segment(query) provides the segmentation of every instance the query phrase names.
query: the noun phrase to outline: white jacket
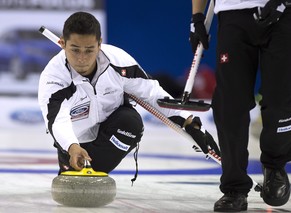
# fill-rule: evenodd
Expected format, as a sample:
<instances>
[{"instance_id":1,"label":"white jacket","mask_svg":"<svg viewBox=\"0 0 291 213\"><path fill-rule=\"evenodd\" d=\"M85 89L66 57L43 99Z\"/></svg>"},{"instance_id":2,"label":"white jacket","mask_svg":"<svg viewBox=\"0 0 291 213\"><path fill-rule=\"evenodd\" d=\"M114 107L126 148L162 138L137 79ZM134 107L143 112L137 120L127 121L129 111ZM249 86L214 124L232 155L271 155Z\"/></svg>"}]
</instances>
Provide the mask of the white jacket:
<instances>
[{"instance_id":1,"label":"white jacket","mask_svg":"<svg viewBox=\"0 0 291 213\"><path fill-rule=\"evenodd\" d=\"M116 110L124 101L124 92L131 94L141 99L146 101L158 109L168 117L176 115L185 118L191 115L190 112L161 108L156 103L157 99L170 95L160 87L156 80L149 79L147 75L133 58L122 49L109 45L102 44L100 53L97 57L97 63L98 67L97 72L91 83L87 78L82 76L75 71L67 62L64 49L50 61L41 74L39 84L38 100L45 122L47 128L53 137L56 144L66 151L72 143L83 143L93 141L97 136L100 123L106 120L110 114Z\"/></svg>"},{"instance_id":2,"label":"white jacket","mask_svg":"<svg viewBox=\"0 0 291 213\"><path fill-rule=\"evenodd\" d=\"M267 0L215 0L215 5L214 12L217 13L221 11L235 10L252 8L259 7L264 7L264 5L269 1Z\"/></svg>"}]
</instances>

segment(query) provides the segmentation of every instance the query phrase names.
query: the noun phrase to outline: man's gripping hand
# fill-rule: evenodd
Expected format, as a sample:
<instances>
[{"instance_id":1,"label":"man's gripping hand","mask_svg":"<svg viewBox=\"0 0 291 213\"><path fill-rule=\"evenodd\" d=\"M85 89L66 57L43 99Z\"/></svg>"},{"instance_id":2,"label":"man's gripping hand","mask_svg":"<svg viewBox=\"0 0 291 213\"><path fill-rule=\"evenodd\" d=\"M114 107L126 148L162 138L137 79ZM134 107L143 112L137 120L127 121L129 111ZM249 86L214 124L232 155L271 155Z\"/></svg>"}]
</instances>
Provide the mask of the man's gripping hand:
<instances>
[{"instance_id":1,"label":"man's gripping hand","mask_svg":"<svg viewBox=\"0 0 291 213\"><path fill-rule=\"evenodd\" d=\"M190 135L199 146L204 153L206 154L210 151L208 150L213 150L219 157L220 155L220 150L213 138L205 129L205 132L201 130L202 125L201 121L199 117L194 117L191 122L187 121L189 118L185 121L185 128L186 132Z\"/></svg>"},{"instance_id":2,"label":"man's gripping hand","mask_svg":"<svg viewBox=\"0 0 291 213\"><path fill-rule=\"evenodd\" d=\"M192 15L190 26L190 34L189 38L192 50L193 53L195 54L197 47L200 41L202 44L204 49L208 49L209 47L209 38L204 24L205 18L204 14L200 13L197 13Z\"/></svg>"},{"instance_id":3,"label":"man's gripping hand","mask_svg":"<svg viewBox=\"0 0 291 213\"><path fill-rule=\"evenodd\" d=\"M283 3L287 1L285 0L269 0L263 8L258 8L257 14L256 12L254 15L254 17L258 24L264 27L268 26L278 21L280 18L286 7Z\"/></svg>"},{"instance_id":4,"label":"man's gripping hand","mask_svg":"<svg viewBox=\"0 0 291 213\"><path fill-rule=\"evenodd\" d=\"M85 160L91 161L91 159L86 150L79 146L81 145L74 143L69 147L68 152L70 156L70 161L69 159L70 166L74 168L74 169L78 171L84 168Z\"/></svg>"}]
</instances>

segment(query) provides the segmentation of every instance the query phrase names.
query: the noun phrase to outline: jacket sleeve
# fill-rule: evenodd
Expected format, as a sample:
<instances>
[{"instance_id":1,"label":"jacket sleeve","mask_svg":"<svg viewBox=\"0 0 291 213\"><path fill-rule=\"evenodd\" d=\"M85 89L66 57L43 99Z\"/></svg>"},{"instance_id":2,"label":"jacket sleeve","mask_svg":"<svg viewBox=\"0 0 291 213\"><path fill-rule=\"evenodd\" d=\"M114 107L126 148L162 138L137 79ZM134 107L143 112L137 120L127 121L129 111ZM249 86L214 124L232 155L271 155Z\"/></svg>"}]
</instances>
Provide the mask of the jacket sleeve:
<instances>
[{"instance_id":1,"label":"jacket sleeve","mask_svg":"<svg viewBox=\"0 0 291 213\"><path fill-rule=\"evenodd\" d=\"M75 87L72 82L71 84L55 76L47 74L46 72L43 72L40 77L38 95L38 100L42 113L46 126L53 138L55 146L63 150L67 151L72 143L78 143L78 140L74 133L71 120L70 111L70 107L68 101L72 96L75 91Z\"/></svg>"}]
</instances>

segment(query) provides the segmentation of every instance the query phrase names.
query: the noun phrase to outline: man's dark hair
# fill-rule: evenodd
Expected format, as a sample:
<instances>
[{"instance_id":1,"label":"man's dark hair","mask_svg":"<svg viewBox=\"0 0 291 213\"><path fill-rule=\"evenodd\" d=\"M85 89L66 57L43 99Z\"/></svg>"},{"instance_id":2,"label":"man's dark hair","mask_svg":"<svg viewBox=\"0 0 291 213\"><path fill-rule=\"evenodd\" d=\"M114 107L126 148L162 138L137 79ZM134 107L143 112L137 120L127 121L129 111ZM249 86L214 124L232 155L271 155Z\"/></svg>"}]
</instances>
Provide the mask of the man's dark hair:
<instances>
[{"instance_id":1,"label":"man's dark hair","mask_svg":"<svg viewBox=\"0 0 291 213\"><path fill-rule=\"evenodd\" d=\"M63 36L65 41L67 41L70 37L70 35L74 33L82 35L95 35L97 39L97 41L100 41L101 35L100 23L99 22L92 14L85 12L77 12L73 14L65 21L63 29Z\"/></svg>"}]
</instances>

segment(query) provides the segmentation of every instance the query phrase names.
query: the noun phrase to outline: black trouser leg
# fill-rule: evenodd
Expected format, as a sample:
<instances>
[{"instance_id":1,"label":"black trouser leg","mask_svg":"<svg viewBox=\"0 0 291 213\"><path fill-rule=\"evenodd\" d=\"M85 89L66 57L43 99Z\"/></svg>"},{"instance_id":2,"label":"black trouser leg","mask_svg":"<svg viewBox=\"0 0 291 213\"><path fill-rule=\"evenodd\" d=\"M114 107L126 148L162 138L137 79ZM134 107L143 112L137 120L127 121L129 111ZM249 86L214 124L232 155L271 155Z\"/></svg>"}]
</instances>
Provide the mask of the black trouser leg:
<instances>
[{"instance_id":1,"label":"black trouser leg","mask_svg":"<svg viewBox=\"0 0 291 213\"><path fill-rule=\"evenodd\" d=\"M140 141L143 134L143 124L142 119L137 111L131 107L125 107L123 106L118 109L104 122L100 126L99 133L97 139L91 143L87 143L82 145L87 151L92 159L91 164L94 170L98 171L102 171L108 173L112 171L131 150L136 147L137 143Z\"/></svg>"},{"instance_id":2,"label":"black trouser leg","mask_svg":"<svg viewBox=\"0 0 291 213\"><path fill-rule=\"evenodd\" d=\"M216 124L222 160L222 172L220 189L223 193L232 192L237 192L247 194L252 186L252 179L247 175L248 157L248 141L250 118L250 110L255 107L254 92L255 83L258 66L259 49L254 45L248 45L255 41L258 33L255 29L255 23L252 10L242 10L240 11L235 11L221 12L219 15L219 26L217 39L218 43L217 52L217 62L216 81L217 85L214 93L212 102L214 119Z\"/></svg>"},{"instance_id":3,"label":"black trouser leg","mask_svg":"<svg viewBox=\"0 0 291 213\"><path fill-rule=\"evenodd\" d=\"M291 81L291 62L290 58L291 52L291 6L285 10L283 15L277 23L270 27L269 34L269 41L265 47L261 50L262 86L262 95L261 110L262 114L263 128L260 140L260 144L262 152L261 157L261 161L266 167L278 169L284 167L287 162L291 160Z\"/></svg>"}]
</instances>

